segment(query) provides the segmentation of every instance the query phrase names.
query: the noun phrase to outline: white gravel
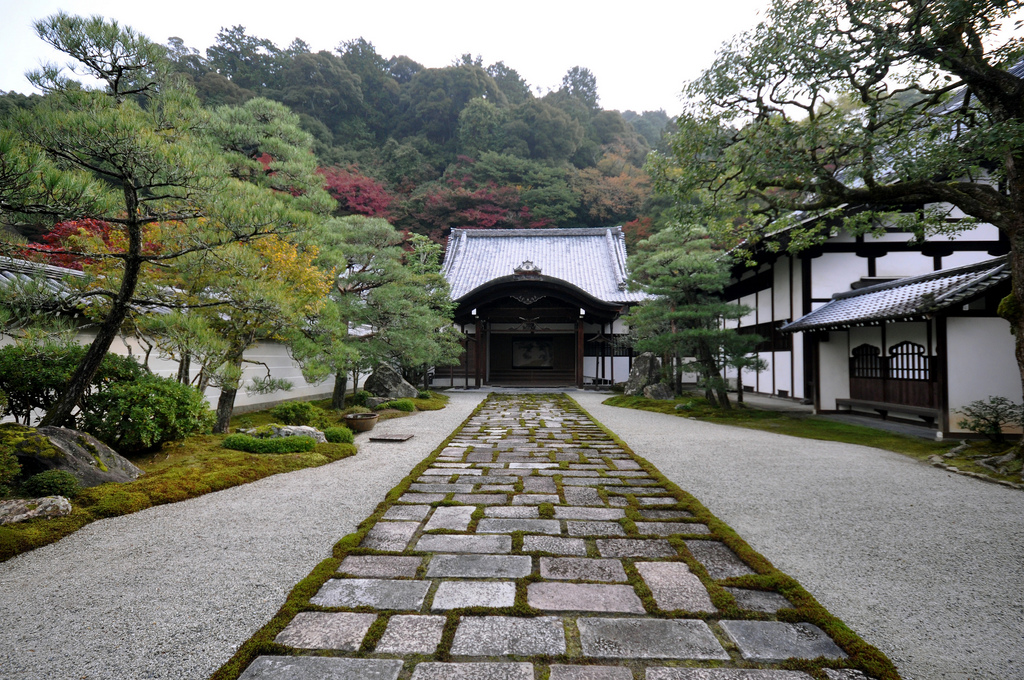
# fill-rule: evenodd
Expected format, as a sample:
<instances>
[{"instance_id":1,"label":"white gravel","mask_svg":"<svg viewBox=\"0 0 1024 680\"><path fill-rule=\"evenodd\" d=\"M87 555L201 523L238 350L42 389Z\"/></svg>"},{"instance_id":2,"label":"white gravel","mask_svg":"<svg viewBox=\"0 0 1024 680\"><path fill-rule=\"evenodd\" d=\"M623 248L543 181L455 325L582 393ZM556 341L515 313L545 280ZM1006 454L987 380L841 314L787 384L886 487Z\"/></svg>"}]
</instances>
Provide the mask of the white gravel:
<instances>
[{"instance_id":1,"label":"white gravel","mask_svg":"<svg viewBox=\"0 0 1024 680\"><path fill-rule=\"evenodd\" d=\"M331 546L357 526L410 470L444 440L471 412L486 394L453 391L447 409L379 423L373 433L414 433L414 438L404 443L369 443L365 434L358 435L359 455L321 467L270 477L251 484L109 520L95 522L63 540L0 564L0 677L5 680L114 679L158 678L197 679L208 677L278 610L290 589L330 552Z\"/></svg>"},{"instance_id":2,"label":"white gravel","mask_svg":"<svg viewBox=\"0 0 1024 680\"><path fill-rule=\"evenodd\" d=\"M1024 677L1024 493L943 471L899 454L861 446L808 440L688 420L674 416L602 406L605 395L575 391L571 396L680 487L696 496L718 517L733 527L750 545L799 582L829 610L890 657L906 680L1001 680Z\"/></svg>"}]
</instances>

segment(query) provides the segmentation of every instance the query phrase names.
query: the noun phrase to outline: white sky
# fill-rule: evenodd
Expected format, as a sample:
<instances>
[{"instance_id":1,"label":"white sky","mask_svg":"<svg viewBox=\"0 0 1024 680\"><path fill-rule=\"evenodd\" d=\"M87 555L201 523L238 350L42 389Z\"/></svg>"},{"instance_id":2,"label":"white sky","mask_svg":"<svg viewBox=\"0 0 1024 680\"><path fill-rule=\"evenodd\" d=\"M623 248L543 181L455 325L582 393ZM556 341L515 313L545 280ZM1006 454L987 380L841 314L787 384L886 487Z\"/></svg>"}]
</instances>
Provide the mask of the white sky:
<instances>
[{"instance_id":1,"label":"white sky","mask_svg":"<svg viewBox=\"0 0 1024 680\"><path fill-rule=\"evenodd\" d=\"M73 14L106 16L132 27L161 44L174 35L204 54L222 27L245 26L247 34L271 40L282 49L298 36L315 50L332 50L340 43L360 36L371 42L383 57L403 54L428 67L444 67L464 53L481 54L485 65L501 60L519 72L533 88L555 89L568 69L579 64L595 74L602 108L641 111L663 109L673 116L681 111L679 95L683 84L709 66L719 46L734 35L753 27L769 0L718 0L710 3L690 0L596 3L562 0L503 2L452 0L358 0L269 2L261 8L251 0L179 0L171 3L135 0L0 0L0 90L33 93L23 74L45 61L66 62L36 36L31 23L61 9Z\"/></svg>"}]
</instances>

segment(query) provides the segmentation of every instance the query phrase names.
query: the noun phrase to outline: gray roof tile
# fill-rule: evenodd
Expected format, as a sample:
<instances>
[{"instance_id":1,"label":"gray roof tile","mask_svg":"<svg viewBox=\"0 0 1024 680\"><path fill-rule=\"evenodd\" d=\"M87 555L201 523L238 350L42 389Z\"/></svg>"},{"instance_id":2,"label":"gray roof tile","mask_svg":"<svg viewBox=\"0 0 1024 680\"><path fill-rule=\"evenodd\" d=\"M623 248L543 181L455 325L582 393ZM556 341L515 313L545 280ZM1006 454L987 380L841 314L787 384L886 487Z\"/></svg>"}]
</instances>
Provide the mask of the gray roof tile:
<instances>
[{"instance_id":1,"label":"gray roof tile","mask_svg":"<svg viewBox=\"0 0 1024 680\"><path fill-rule=\"evenodd\" d=\"M453 229L449 238L442 273L451 285L451 297L457 301L476 288L494 279L513 275L515 269L528 260L540 269L540 274L565 281L606 302L639 302L647 297L642 293L626 291L626 254L624 236L620 227L604 228L504 230Z\"/></svg>"},{"instance_id":2,"label":"gray roof tile","mask_svg":"<svg viewBox=\"0 0 1024 680\"><path fill-rule=\"evenodd\" d=\"M1011 272L1007 262L1007 256L975 264L902 279L861 289L836 294L830 302L782 328L784 332L831 330L885 321L912 319L962 303L979 295L993 286L1010 278Z\"/></svg>"}]
</instances>

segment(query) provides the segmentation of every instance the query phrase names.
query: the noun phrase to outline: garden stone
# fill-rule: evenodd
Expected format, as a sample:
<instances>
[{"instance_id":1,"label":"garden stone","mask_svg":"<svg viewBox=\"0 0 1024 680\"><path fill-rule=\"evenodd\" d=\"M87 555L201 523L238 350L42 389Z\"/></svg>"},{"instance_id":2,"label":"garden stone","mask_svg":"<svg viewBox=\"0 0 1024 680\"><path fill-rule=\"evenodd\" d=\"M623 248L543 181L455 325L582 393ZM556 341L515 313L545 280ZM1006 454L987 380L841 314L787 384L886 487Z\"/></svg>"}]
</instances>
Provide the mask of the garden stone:
<instances>
[{"instance_id":1,"label":"garden stone","mask_svg":"<svg viewBox=\"0 0 1024 680\"><path fill-rule=\"evenodd\" d=\"M390 578L415 577L417 571L422 562L422 557L404 556L379 556L375 555L363 556L354 556L350 555L345 558L337 571L350 575L374 578Z\"/></svg>"},{"instance_id":2,"label":"garden stone","mask_svg":"<svg viewBox=\"0 0 1024 680\"><path fill-rule=\"evenodd\" d=\"M434 652L440 642L446 620L445 616L397 615L390 618L384 634L375 648L375 652L395 654L429 654Z\"/></svg>"},{"instance_id":3,"label":"garden stone","mask_svg":"<svg viewBox=\"0 0 1024 680\"><path fill-rule=\"evenodd\" d=\"M497 608L513 606L515 599L515 583L511 581L443 581L438 587L431 606L432 611L439 611L469 607L484 607Z\"/></svg>"},{"instance_id":4,"label":"garden stone","mask_svg":"<svg viewBox=\"0 0 1024 680\"><path fill-rule=\"evenodd\" d=\"M681 562L637 562L635 566L650 590L659 608L667 611L678 610L712 612L716 610L705 587L698 577L691 572L686 564Z\"/></svg>"},{"instance_id":5,"label":"garden stone","mask_svg":"<svg viewBox=\"0 0 1024 680\"><path fill-rule=\"evenodd\" d=\"M644 387L657 381L660 377L660 360L652 352L645 352L634 358L629 377L624 385L624 395L629 396L636 396L642 394Z\"/></svg>"},{"instance_id":6,"label":"garden stone","mask_svg":"<svg viewBox=\"0 0 1024 680\"><path fill-rule=\"evenodd\" d=\"M646 610L630 585L614 585L540 582L529 584L527 599L530 606L540 610L553 611L584 611L608 613L612 612L644 614Z\"/></svg>"},{"instance_id":7,"label":"garden stone","mask_svg":"<svg viewBox=\"0 0 1024 680\"><path fill-rule=\"evenodd\" d=\"M327 443L327 440L323 432L311 426L291 426L271 425L272 434L270 438L277 438L295 436L308 436L313 438L319 443Z\"/></svg>"},{"instance_id":8,"label":"garden stone","mask_svg":"<svg viewBox=\"0 0 1024 680\"><path fill-rule=\"evenodd\" d=\"M812 680L811 676L801 671L796 671L765 669L719 669L649 667L646 672L646 680ZM845 676L835 676L840 679ZM867 676L858 676L865 679ZM826 674L831 673L826 669Z\"/></svg>"},{"instance_id":9,"label":"garden stone","mask_svg":"<svg viewBox=\"0 0 1024 680\"><path fill-rule=\"evenodd\" d=\"M541 552L559 555L575 555L582 556L586 555L586 546L583 539L546 536L524 536L523 552Z\"/></svg>"},{"instance_id":10,"label":"garden stone","mask_svg":"<svg viewBox=\"0 0 1024 680\"><path fill-rule=\"evenodd\" d=\"M532 663L515 663L511 662L499 663L482 662L478 663L450 663L429 662L418 664L413 673L411 680L534 680L534 668Z\"/></svg>"},{"instance_id":11,"label":"garden stone","mask_svg":"<svg viewBox=\"0 0 1024 680\"><path fill-rule=\"evenodd\" d=\"M774 592L762 591L740 588L727 587L724 589L734 597L738 606L745 609L767 613L774 613L783 608L792 608L793 604L781 594Z\"/></svg>"},{"instance_id":12,"label":"garden stone","mask_svg":"<svg viewBox=\"0 0 1024 680\"><path fill-rule=\"evenodd\" d=\"M675 395L672 389L667 385L663 383L657 383L643 388L643 394L645 398L656 400L669 400L673 399Z\"/></svg>"},{"instance_id":13,"label":"garden stone","mask_svg":"<svg viewBox=\"0 0 1024 680\"><path fill-rule=\"evenodd\" d=\"M614 666L583 666L551 665L550 680L633 680L633 675L629 668Z\"/></svg>"},{"instance_id":14,"label":"garden stone","mask_svg":"<svg viewBox=\"0 0 1024 680\"><path fill-rule=\"evenodd\" d=\"M418 390L404 379L398 371L388 364L382 363L364 383L364 389L377 397L384 397L390 400L405 398L417 398Z\"/></svg>"},{"instance_id":15,"label":"garden stone","mask_svg":"<svg viewBox=\"0 0 1024 680\"><path fill-rule=\"evenodd\" d=\"M721 542L704 540L688 540L684 542L693 555L705 568L712 579L722 579L739 576L750 575L755 573L730 549Z\"/></svg>"},{"instance_id":16,"label":"garden stone","mask_svg":"<svg viewBox=\"0 0 1024 680\"><path fill-rule=\"evenodd\" d=\"M365 407L374 410L378 410L385 404L392 400L387 397L368 397L365 402Z\"/></svg>"},{"instance_id":17,"label":"garden stone","mask_svg":"<svg viewBox=\"0 0 1024 680\"><path fill-rule=\"evenodd\" d=\"M444 577L453 578L523 578L532 572L532 561L529 556L493 555L488 554L462 555L437 554L431 559L426 576L428 578Z\"/></svg>"},{"instance_id":18,"label":"garden stone","mask_svg":"<svg viewBox=\"0 0 1024 680\"><path fill-rule=\"evenodd\" d=\"M275 639L276 643L292 647L307 649L330 649L346 651L357 651L370 626L376 618L376 614L350 613L300 612Z\"/></svg>"},{"instance_id":19,"label":"garden stone","mask_svg":"<svg viewBox=\"0 0 1024 680\"><path fill-rule=\"evenodd\" d=\"M820 628L809 623L788 623L776 621L729 621L720 621L720 626L739 648L743 659L757 661L780 661L790 658L812 659L820 656L832 659L843 659L848 657Z\"/></svg>"},{"instance_id":20,"label":"garden stone","mask_svg":"<svg viewBox=\"0 0 1024 680\"><path fill-rule=\"evenodd\" d=\"M456 631L451 651L452 655L479 656L511 656L557 655L566 653L564 625L559 617L521 618L500 616L464 617Z\"/></svg>"},{"instance_id":21,"label":"garden stone","mask_svg":"<svg viewBox=\"0 0 1024 680\"><path fill-rule=\"evenodd\" d=\"M585 656L604 658L648 658L729 660L729 656L704 621L629 618L611 619L582 617L577 620L583 652Z\"/></svg>"},{"instance_id":22,"label":"garden stone","mask_svg":"<svg viewBox=\"0 0 1024 680\"><path fill-rule=\"evenodd\" d=\"M65 516L71 514L72 506L68 499L62 496L48 496L35 499L19 499L4 501L0 501L0 525L11 524L38 518L52 518Z\"/></svg>"},{"instance_id":23,"label":"garden stone","mask_svg":"<svg viewBox=\"0 0 1024 680\"><path fill-rule=\"evenodd\" d=\"M543 579L596 581L613 582L626 582L627 578L621 562L615 559L563 558L540 557L540 574Z\"/></svg>"},{"instance_id":24,"label":"garden stone","mask_svg":"<svg viewBox=\"0 0 1024 680\"><path fill-rule=\"evenodd\" d=\"M324 584L316 595L309 601L313 604L328 607L354 607L366 606L378 609L419 610L432 582L426 581L410 581L379 579L331 579Z\"/></svg>"},{"instance_id":25,"label":"garden stone","mask_svg":"<svg viewBox=\"0 0 1024 680\"><path fill-rule=\"evenodd\" d=\"M27 475L52 469L65 470L74 475L83 487L91 487L110 482L130 482L142 475L143 471L90 434L71 429L47 426L34 429L24 428L24 439L13 445L14 453L22 466L22 474Z\"/></svg>"},{"instance_id":26,"label":"garden stone","mask_svg":"<svg viewBox=\"0 0 1024 680\"><path fill-rule=\"evenodd\" d=\"M404 664L401 660L375 659L361 659L318 657L281 657L261 656L252 662L238 680L396 680Z\"/></svg>"}]
</instances>

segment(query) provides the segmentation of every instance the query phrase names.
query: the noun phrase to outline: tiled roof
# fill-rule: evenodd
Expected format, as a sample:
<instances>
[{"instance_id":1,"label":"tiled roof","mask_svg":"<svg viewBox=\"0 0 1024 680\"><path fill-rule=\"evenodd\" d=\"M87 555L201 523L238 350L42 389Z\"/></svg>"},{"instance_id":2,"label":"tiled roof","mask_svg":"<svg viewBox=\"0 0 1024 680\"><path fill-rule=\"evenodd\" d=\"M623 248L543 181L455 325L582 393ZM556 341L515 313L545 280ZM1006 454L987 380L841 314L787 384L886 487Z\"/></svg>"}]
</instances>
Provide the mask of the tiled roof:
<instances>
[{"instance_id":1,"label":"tiled roof","mask_svg":"<svg viewBox=\"0 0 1024 680\"><path fill-rule=\"evenodd\" d=\"M625 242L621 227L604 228L504 230L453 229L449 238L442 273L451 285L451 296L456 301L487 282L513 274L524 262L532 262L542 276L562 280L583 290L598 299L608 302L638 302L646 298L644 293L625 290L627 276Z\"/></svg>"},{"instance_id":2,"label":"tiled roof","mask_svg":"<svg viewBox=\"0 0 1024 680\"><path fill-rule=\"evenodd\" d=\"M977 296L997 284L1010 278L1011 274L1006 256L971 265L943 270L924 275L906 278L865 288L836 294L830 302L782 328L783 332L830 330L893 320L909 320L962 303Z\"/></svg>"},{"instance_id":3,"label":"tiled roof","mask_svg":"<svg viewBox=\"0 0 1024 680\"><path fill-rule=\"evenodd\" d=\"M0 290L6 283L25 282L33 278L38 278L42 285L62 298L67 298L67 286L61 281L67 277L80 278L85 275L80 271L34 262L4 257L0 257Z\"/></svg>"}]
</instances>

